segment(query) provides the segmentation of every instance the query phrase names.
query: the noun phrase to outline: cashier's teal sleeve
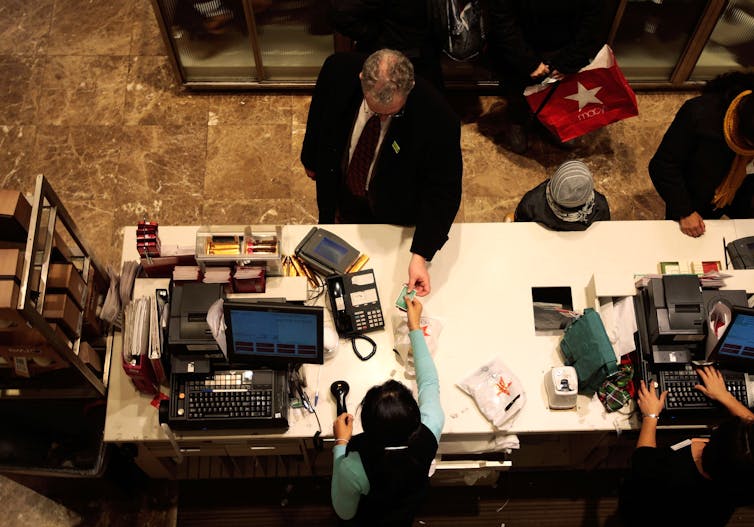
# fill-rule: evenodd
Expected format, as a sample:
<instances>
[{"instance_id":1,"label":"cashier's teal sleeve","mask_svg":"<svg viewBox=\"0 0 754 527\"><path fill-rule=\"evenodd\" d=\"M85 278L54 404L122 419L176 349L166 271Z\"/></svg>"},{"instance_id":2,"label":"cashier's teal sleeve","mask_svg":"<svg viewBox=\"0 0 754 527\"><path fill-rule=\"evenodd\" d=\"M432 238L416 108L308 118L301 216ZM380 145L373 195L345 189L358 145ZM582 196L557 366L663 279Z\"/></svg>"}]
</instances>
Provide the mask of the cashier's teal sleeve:
<instances>
[{"instance_id":1,"label":"cashier's teal sleeve","mask_svg":"<svg viewBox=\"0 0 754 527\"><path fill-rule=\"evenodd\" d=\"M444 414L440 403L439 380L437 371L428 349L422 329L416 329L409 333L415 364L418 388L418 397L422 423L431 431L439 443L444 421Z\"/></svg>"},{"instance_id":2,"label":"cashier's teal sleeve","mask_svg":"<svg viewBox=\"0 0 754 527\"><path fill-rule=\"evenodd\" d=\"M333 473L331 487L331 497L334 509L339 517L346 520L353 518L356 514L361 496L368 494L370 487L360 456L358 452L351 452L346 456L346 445L338 444L333 449Z\"/></svg>"}]
</instances>

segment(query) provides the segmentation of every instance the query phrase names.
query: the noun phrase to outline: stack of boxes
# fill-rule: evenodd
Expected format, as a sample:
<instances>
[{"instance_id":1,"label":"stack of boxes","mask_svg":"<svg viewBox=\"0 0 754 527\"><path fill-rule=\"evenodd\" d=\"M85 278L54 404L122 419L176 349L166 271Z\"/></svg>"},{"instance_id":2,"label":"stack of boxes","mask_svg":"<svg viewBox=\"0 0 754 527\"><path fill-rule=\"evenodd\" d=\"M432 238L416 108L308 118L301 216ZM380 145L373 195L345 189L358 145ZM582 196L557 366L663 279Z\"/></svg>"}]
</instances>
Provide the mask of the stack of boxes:
<instances>
[{"instance_id":1,"label":"stack of boxes","mask_svg":"<svg viewBox=\"0 0 754 527\"><path fill-rule=\"evenodd\" d=\"M7 372L10 367L16 376L29 377L69 367L69 363L64 360L39 327L32 327L17 309L23 272L26 247L32 207L24 195L17 191L0 190L0 273L0 368ZM54 335L70 349L77 338L82 337L79 347L79 357L95 371L101 372L104 349L98 352L86 340L96 341L102 334L100 322L96 315L98 304L103 295L98 293L95 276L94 266L90 266L89 281L84 280L79 269L74 265L71 251L56 227L53 239L53 249L46 279L46 291L42 313ZM37 273L37 277L30 281L29 287L33 290L39 282L39 261L32 274ZM93 285L87 289L87 283Z\"/></svg>"}]
</instances>

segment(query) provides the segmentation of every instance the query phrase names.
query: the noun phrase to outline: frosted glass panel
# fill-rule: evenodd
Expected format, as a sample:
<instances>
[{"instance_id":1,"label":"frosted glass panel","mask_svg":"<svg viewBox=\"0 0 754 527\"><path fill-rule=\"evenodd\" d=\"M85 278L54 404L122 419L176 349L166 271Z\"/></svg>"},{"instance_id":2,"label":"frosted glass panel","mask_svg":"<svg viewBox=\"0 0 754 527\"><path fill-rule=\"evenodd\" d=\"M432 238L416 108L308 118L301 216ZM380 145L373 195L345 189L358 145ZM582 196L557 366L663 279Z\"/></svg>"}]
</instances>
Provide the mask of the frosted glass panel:
<instances>
[{"instance_id":1,"label":"frosted glass panel","mask_svg":"<svg viewBox=\"0 0 754 527\"><path fill-rule=\"evenodd\" d=\"M256 79L256 74L253 55L248 36L248 29L241 0L159 0L160 9L179 63L186 81L246 81Z\"/></svg>"},{"instance_id":2,"label":"frosted glass panel","mask_svg":"<svg viewBox=\"0 0 754 527\"><path fill-rule=\"evenodd\" d=\"M699 19L706 4L705 0L629 0L614 40L614 49L617 61L628 78L632 81L668 81Z\"/></svg>"},{"instance_id":3,"label":"frosted glass panel","mask_svg":"<svg viewBox=\"0 0 754 527\"><path fill-rule=\"evenodd\" d=\"M723 72L754 66L754 0L732 0L718 21L703 51L691 76L692 80L707 80Z\"/></svg>"},{"instance_id":4,"label":"frosted glass panel","mask_svg":"<svg viewBox=\"0 0 754 527\"><path fill-rule=\"evenodd\" d=\"M330 23L329 9L330 4L329 0L284 0L270 3L268 8L255 12L255 19L258 38L266 80L295 80L315 79L323 62L334 51L333 29Z\"/></svg>"}]
</instances>

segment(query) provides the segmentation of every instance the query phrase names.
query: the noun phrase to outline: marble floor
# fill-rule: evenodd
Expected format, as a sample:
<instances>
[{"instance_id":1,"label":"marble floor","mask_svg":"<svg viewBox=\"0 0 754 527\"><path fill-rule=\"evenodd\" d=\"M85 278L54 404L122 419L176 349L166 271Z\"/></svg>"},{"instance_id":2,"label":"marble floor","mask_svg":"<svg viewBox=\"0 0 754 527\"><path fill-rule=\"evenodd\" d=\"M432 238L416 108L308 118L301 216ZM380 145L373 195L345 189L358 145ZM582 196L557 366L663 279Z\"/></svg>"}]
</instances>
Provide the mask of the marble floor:
<instances>
[{"instance_id":1,"label":"marble floor","mask_svg":"<svg viewBox=\"0 0 754 527\"><path fill-rule=\"evenodd\" d=\"M75 0L1 0L0 9L0 187L32 192L37 174L45 175L72 215L94 255L104 265L118 263L123 227L146 217L164 225L191 224L316 223L315 190L298 161L310 95L302 92L182 93L172 71L148 0L137 0L125 3L93 0L84 4ZM497 222L513 209L524 192L551 174L560 163L571 158L583 158L595 174L596 188L608 197L614 220L663 218L663 206L648 177L646 165L676 110L691 93L638 93L640 114L578 139L575 149L564 151L536 140L525 156L513 154L502 146L499 123L505 105L496 97L451 93L448 98L463 117L462 142L464 162L463 203L456 222Z\"/></svg>"},{"instance_id":2,"label":"marble floor","mask_svg":"<svg viewBox=\"0 0 754 527\"><path fill-rule=\"evenodd\" d=\"M310 96L303 92L183 93L174 77L148 0L114 2L107 0L0 0L0 188L32 192L37 175L44 174L74 219L93 255L103 265L117 265L120 257L123 227L146 217L163 225L195 224L316 223L315 185L306 178L298 160ZM675 112L692 93L638 93L640 115L612 125L577 140L573 150L562 150L537 140L526 155L515 155L502 146L499 122L504 105L497 97L452 93L448 97L463 117L462 144L464 160L463 203L456 222L500 222L514 207L524 192L551 174L560 163L571 158L583 158L595 174L596 188L608 197L614 220L662 219L664 208L648 177L646 166ZM76 525L76 514L40 505L45 500L0 477L0 495L7 511L15 511L7 525ZM46 520L36 517L44 510L50 511Z\"/></svg>"}]
</instances>

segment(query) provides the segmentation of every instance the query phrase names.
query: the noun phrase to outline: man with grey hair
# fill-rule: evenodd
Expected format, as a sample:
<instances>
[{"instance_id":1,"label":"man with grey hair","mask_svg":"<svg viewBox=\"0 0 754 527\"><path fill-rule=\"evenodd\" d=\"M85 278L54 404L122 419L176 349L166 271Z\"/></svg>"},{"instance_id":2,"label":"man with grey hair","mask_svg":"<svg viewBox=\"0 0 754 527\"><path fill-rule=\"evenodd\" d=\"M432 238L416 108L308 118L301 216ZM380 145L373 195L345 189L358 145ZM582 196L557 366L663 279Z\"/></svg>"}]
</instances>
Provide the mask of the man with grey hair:
<instances>
[{"instance_id":1,"label":"man with grey hair","mask_svg":"<svg viewBox=\"0 0 754 527\"><path fill-rule=\"evenodd\" d=\"M460 205L462 169L460 141L460 121L443 97L431 84L414 74L411 62L399 51L384 49L367 56L351 53L337 53L329 57L322 66L311 101L301 157L307 176L316 181L319 223L387 223L415 227L408 270L408 286L423 297L431 291L427 263L448 239L448 232Z\"/></svg>"}]
</instances>

